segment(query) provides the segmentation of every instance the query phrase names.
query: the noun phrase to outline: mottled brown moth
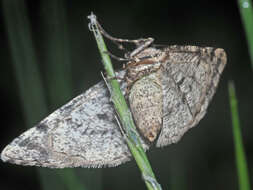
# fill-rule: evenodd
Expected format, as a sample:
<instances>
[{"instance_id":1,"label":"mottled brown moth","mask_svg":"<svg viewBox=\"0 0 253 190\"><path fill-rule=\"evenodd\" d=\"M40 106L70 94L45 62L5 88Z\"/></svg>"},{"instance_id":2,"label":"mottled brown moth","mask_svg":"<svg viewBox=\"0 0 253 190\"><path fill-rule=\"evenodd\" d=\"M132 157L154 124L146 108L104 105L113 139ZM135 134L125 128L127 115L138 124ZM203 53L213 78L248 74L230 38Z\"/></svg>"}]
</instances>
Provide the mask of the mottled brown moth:
<instances>
[{"instance_id":1,"label":"mottled brown moth","mask_svg":"<svg viewBox=\"0 0 253 190\"><path fill-rule=\"evenodd\" d=\"M141 137L143 147L147 150L153 144L158 147L165 146L179 141L185 132L198 124L205 114L208 106L216 90L222 72L226 64L226 55L224 50L220 48L189 46L180 46L176 45L163 47L159 48L152 45L154 39L150 38L135 40L126 40L113 38L104 31L100 25L101 32L107 37L116 42L130 42L136 44L136 49L126 55L122 60L127 60L126 67L117 73L117 78L122 78L120 81L121 88L127 99L137 127ZM109 92L103 81L101 81L51 114L34 127L28 130L12 141L1 153L1 159L5 162L24 165L50 167L51 168L116 166L130 160L131 155L126 144L115 119L115 111L111 102Z\"/></svg>"}]
</instances>

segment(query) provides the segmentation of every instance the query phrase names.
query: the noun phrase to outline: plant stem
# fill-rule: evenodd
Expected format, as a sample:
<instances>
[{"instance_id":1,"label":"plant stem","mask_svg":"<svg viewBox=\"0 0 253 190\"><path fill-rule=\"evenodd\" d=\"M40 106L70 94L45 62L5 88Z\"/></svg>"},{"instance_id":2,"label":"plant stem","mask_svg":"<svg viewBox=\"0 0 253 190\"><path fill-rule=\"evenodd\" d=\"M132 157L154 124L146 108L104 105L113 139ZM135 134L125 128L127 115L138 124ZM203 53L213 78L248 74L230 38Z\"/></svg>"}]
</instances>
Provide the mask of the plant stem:
<instances>
[{"instance_id":1,"label":"plant stem","mask_svg":"<svg viewBox=\"0 0 253 190\"><path fill-rule=\"evenodd\" d=\"M92 13L88 18L90 19L89 28L93 33L95 37L98 47L100 53L103 61L104 67L106 71L108 77L113 79L107 81L110 87L111 98L114 105L115 109L118 114L121 123L126 134L126 141L131 152L136 161L137 164L142 174L143 179L146 185L149 190L162 189L160 185L157 181L151 167L144 150L141 144L140 137L137 131L132 117L131 112L128 107L125 99L120 89L120 86L118 82L115 78L116 76L112 66L110 58L107 53L107 49L102 36L98 28L97 23L96 16Z\"/></svg>"},{"instance_id":2,"label":"plant stem","mask_svg":"<svg viewBox=\"0 0 253 190\"><path fill-rule=\"evenodd\" d=\"M247 162L245 156L242 139L241 135L239 117L237 105L237 101L236 97L234 84L231 82L230 82L228 87L230 100L231 114L232 118L233 130L234 140L235 152L237 169L239 184L239 189L242 190L250 190L249 176L248 175Z\"/></svg>"}]
</instances>

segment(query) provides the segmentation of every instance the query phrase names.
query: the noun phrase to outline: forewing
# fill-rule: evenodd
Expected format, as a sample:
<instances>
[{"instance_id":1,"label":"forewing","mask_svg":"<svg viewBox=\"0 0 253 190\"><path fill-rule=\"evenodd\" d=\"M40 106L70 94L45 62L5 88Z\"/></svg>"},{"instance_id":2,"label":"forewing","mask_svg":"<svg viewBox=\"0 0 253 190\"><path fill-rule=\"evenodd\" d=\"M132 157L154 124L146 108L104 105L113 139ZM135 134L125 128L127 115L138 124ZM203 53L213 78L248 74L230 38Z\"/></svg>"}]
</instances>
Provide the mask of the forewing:
<instances>
[{"instance_id":1,"label":"forewing","mask_svg":"<svg viewBox=\"0 0 253 190\"><path fill-rule=\"evenodd\" d=\"M226 64L226 55L223 49L208 48L202 48L195 46L171 46L164 50L168 53L167 59L163 64L161 76L163 93L163 126L159 137L157 141L157 146L159 147L178 142L185 132L198 124L205 114L209 103L211 100L216 90L220 76Z\"/></svg>"},{"instance_id":2,"label":"forewing","mask_svg":"<svg viewBox=\"0 0 253 190\"><path fill-rule=\"evenodd\" d=\"M54 168L77 167L92 167L115 166L130 160L131 155L115 120L115 112L113 106L110 101L110 95L103 81L92 87L84 93L75 98L65 105L54 112L42 121L36 126L30 129L17 138L3 150L1 157L3 161L24 165L39 166ZM126 84L123 80L121 86L124 93L126 89ZM119 76L124 76L126 72L122 71Z\"/></svg>"}]
</instances>

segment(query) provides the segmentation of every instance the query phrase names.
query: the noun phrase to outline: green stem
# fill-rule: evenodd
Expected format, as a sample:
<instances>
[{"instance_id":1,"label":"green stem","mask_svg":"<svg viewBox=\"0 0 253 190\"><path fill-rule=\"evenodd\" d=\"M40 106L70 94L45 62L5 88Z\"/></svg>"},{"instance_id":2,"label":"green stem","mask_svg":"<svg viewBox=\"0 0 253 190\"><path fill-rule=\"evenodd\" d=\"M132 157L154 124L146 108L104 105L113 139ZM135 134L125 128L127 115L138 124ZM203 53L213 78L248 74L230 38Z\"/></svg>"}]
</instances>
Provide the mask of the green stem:
<instances>
[{"instance_id":1,"label":"green stem","mask_svg":"<svg viewBox=\"0 0 253 190\"><path fill-rule=\"evenodd\" d=\"M237 169L238 175L239 185L239 189L242 190L250 190L249 176L248 175L247 162L245 156L243 145L240 128L239 113L238 115L237 101L236 97L234 84L231 82L230 82L228 87L230 100L231 114L232 118L233 130L234 140L235 152Z\"/></svg>"},{"instance_id":2,"label":"green stem","mask_svg":"<svg viewBox=\"0 0 253 190\"><path fill-rule=\"evenodd\" d=\"M253 13L252 0L238 0L238 4L241 16L241 17L245 31L248 44L249 52L251 61L252 69L253 67Z\"/></svg>"},{"instance_id":3,"label":"green stem","mask_svg":"<svg viewBox=\"0 0 253 190\"><path fill-rule=\"evenodd\" d=\"M151 167L147 157L141 143L140 138L137 131L130 111L128 107L125 99L120 89L120 85L116 79L113 79L108 81L110 87L110 91L113 104L121 122L123 127L126 132L126 141L131 152L136 161L137 164L141 172L146 185L149 190L162 189L160 185L157 181ZM98 47L100 53L103 61L104 67L109 78L115 78L115 73L113 69L109 55L106 53L107 49L102 36L98 28L97 23L96 17L93 13L88 17L90 21L89 25L90 29L94 34Z\"/></svg>"}]
</instances>

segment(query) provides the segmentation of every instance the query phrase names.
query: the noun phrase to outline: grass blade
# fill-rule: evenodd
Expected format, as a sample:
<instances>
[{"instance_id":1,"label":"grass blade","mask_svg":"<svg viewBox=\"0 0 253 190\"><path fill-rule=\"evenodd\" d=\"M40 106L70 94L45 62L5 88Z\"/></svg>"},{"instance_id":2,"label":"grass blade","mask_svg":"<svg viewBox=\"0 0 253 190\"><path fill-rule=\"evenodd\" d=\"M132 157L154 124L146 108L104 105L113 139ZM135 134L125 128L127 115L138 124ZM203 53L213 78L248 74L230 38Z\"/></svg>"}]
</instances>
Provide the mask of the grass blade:
<instances>
[{"instance_id":1,"label":"grass blade","mask_svg":"<svg viewBox=\"0 0 253 190\"><path fill-rule=\"evenodd\" d=\"M238 0L238 4L241 16L241 19L243 23L244 29L246 34L246 38L248 43L249 52L250 56L252 69L253 69L253 13L252 0Z\"/></svg>"},{"instance_id":2,"label":"grass blade","mask_svg":"<svg viewBox=\"0 0 253 190\"><path fill-rule=\"evenodd\" d=\"M237 101L235 92L235 88L233 82L230 82L228 86L229 95L230 101L231 114L232 120L233 132L234 140L235 152L237 169L238 175L239 185L239 189L242 190L250 190L250 186L248 173L247 162L245 156L242 139L240 128L239 113L238 115Z\"/></svg>"},{"instance_id":3,"label":"grass blade","mask_svg":"<svg viewBox=\"0 0 253 190\"><path fill-rule=\"evenodd\" d=\"M147 189L152 190L157 189L161 190L162 189L160 185L157 181L145 152L142 147L137 131L130 111L128 107L124 97L120 89L119 82L115 79L107 81L111 88L110 92L112 101L119 118L126 133L126 142L142 174L143 179L147 187ZM92 12L88 18L90 19L89 28L93 33L96 40L99 51L103 61L104 66L106 73L109 78L115 78L116 76L113 68L111 62L109 55L107 53L107 48L105 44L102 36L98 27L96 17Z\"/></svg>"},{"instance_id":4,"label":"grass blade","mask_svg":"<svg viewBox=\"0 0 253 190\"><path fill-rule=\"evenodd\" d=\"M49 94L49 108L54 110L63 104L72 97L72 91L73 93L71 78L71 69L70 54L68 30L67 20L65 11L65 5L64 1L60 0L56 0L52 1L48 0L41 1L40 9L42 14L42 25L43 37L44 39L41 45L44 46L44 62L46 66L46 71L47 87Z\"/></svg>"}]
</instances>

